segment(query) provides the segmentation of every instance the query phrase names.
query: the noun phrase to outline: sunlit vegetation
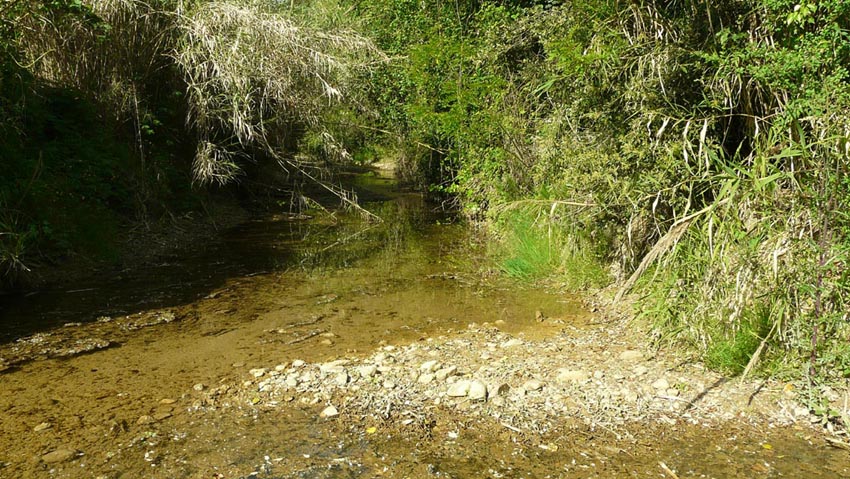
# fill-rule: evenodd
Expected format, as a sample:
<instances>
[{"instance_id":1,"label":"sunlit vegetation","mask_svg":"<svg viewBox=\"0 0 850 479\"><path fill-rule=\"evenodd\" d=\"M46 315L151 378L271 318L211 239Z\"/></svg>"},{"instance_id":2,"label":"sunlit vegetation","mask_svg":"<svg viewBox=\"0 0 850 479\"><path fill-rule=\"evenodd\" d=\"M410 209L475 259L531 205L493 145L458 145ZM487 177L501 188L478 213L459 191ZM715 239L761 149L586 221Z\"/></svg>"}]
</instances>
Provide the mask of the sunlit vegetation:
<instances>
[{"instance_id":1,"label":"sunlit vegetation","mask_svg":"<svg viewBox=\"0 0 850 479\"><path fill-rule=\"evenodd\" d=\"M713 367L735 374L763 373L833 379L850 376L848 309L850 117L850 3L773 0L693 2L540 1L446 2L441 0L191 1L17 1L2 7L1 147L6 174L0 180L0 273L8 278L22 271L45 239L79 248L86 233L82 203L129 216L172 209L190 187L239 181L251 165L266 161L319 180L321 167L395 157L401 179L424 189L487 228L498 270L524 281L555 277L576 290L609 286L618 302L629 295L659 345L687 346Z\"/></svg>"}]
</instances>

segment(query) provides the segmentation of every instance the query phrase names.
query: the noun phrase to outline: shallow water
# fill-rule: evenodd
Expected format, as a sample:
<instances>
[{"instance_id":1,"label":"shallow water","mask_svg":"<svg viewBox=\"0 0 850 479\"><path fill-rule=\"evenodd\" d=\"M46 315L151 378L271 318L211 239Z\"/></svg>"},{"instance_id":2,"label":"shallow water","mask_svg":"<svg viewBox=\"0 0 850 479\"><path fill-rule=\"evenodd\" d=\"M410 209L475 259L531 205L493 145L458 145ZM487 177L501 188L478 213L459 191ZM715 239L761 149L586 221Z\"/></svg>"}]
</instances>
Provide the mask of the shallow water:
<instances>
[{"instance_id":1,"label":"shallow water","mask_svg":"<svg viewBox=\"0 0 850 479\"><path fill-rule=\"evenodd\" d=\"M243 381L248 369L298 360L319 361L369 354L383 344L405 344L467 328L467 324L502 321L502 330L531 337L554 333L555 322L537 323L536 312L580 326L587 316L573 299L557 292L522 288L491 275L466 229L431 211L419 196L394 192L391 181L373 178L360 182L366 196L395 198L372 207L388 220L382 225L362 223L339 212L305 221L274 213L227 232L216 240L184 252L167 263L120 274L120 278L95 278L77 293L60 290L9 299L3 309L6 343L0 346L0 357L19 360L0 377L0 477L208 478L485 477L666 477L660 463L687 477L848 477L848 452L825 447L804 430L761 430L740 426L711 430L693 426L634 426L628 441L607 432L575 427L540 435L517 434L498 425L447 414L423 430L404 433L387 424L375 424L376 434L367 434L361 421L319 420L315 405L294 404L266 411L244 408L195 410L194 384L210 387ZM57 354L68 345L94 339L109 341L109 347L84 354ZM46 464L44 455L59 448L77 451L73 460Z\"/></svg>"}]
</instances>

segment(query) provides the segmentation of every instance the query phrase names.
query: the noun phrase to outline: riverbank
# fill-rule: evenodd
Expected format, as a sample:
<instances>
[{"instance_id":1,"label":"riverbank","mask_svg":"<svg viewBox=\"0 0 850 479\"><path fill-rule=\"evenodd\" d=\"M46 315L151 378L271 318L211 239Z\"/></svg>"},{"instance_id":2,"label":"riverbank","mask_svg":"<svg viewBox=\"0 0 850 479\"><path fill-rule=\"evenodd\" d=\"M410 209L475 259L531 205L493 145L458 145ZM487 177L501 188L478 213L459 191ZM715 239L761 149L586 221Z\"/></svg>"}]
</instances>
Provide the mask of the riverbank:
<instances>
[{"instance_id":1,"label":"riverbank","mask_svg":"<svg viewBox=\"0 0 850 479\"><path fill-rule=\"evenodd\" d=\"M162 478L513 477L723 477L787 475L834 477L848 474L850 463L841 435L830 436L787 383L723 378L688 358L650 349L647 334L611 303L584 304L557 286L525 287L488 271L466 228L436 218L418 195L406 195L380 212L393 220L377 225L344 219L292 218L270 213L229 231L207 249L88 292L94 303L80 303L82 321L72 319L71 308L42 297L38 302L67 323L0 345L3 390L0 394L0 474L26 478Z\"/></svg>"}]
</instances>

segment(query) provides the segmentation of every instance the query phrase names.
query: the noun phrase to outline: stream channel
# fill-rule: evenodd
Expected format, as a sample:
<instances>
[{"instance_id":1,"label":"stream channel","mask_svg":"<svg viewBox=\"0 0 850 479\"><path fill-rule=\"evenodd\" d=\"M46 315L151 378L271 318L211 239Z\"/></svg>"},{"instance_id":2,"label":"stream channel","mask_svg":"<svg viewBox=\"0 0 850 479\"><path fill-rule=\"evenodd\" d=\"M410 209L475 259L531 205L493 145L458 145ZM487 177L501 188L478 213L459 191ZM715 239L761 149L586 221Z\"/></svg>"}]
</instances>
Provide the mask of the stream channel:
<instances>
[{"instance_id":1,"label":"stream channel","mask_svg":"<svg viewBox=\"0 0 850 479\"><path fill-rule=\"evenodd\" d=\"M466 330L469 324L497 323L502 332L527 339L552 335L566 324L579 328L592 316L575 298L553 289L521 287L495 274L466 227L435 211L419 195L398 190L391 179L368 173L352 180L364 204L386 220L380 224L368 224L342 212L305 217L284 212L264 215L137 270L105 274L69 287L0 298L0 478L176 478L535 477L848 477L848 451L826 447L810 430L757 427L732 423L711 429L689 425L665 429L638 423L622 426L629 434L575 428L520 435L492 420L459 412L438 412L426 429L405 430L405 423L376 423L344 414L321 418L324 402L291 401L260 408L250 403L228 407L209 401L209 392L224 385L243 385L252 369L368 356L378 350L426 342ZM561 322L540 324L540 311Z\"/></svg>"}]
</instances>

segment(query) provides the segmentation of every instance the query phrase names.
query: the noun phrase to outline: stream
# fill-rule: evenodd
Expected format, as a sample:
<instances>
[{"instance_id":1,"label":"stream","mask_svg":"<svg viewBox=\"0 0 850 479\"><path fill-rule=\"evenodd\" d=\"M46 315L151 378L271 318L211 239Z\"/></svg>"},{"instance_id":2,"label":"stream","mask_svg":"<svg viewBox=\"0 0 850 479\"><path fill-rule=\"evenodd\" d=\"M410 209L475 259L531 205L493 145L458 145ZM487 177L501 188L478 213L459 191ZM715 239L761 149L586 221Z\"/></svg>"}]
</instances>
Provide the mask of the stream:
<instances>
[{"instance_id":1,"label":"stream","mask_svg":"<svg viewBox=\"0 0 850 479\"><path fill-rule=\"evenodd\" d=\"M249 370L291 370L297 362L320 363L417 345L435 344L478 325L498 325L499 333L530 341L552 337L568 327L580 332L594 317L576 298L553 288L524 288L499 276L467 228L434 209L417 194L399 191L391 178L360 174L353 182L365 205L385 219L383 223L367 223L343 211L316 212L310 217L280 212L266 214L143 268L101 275L69 287L0 298L0 478L175 478L549 477L850 477L849 452L826 445L811 428L762 426L733 422L711 427L682 423L664 428L634 422L610 431L568 423L541 431L522 431L468 411L434 409L435 419L414 422L373 421L364 415L323 417L320 413L330 400L240 401L232 391L255 388ZM232 399L214 401L218 390Z\"/></svg>"}]
</instances>

